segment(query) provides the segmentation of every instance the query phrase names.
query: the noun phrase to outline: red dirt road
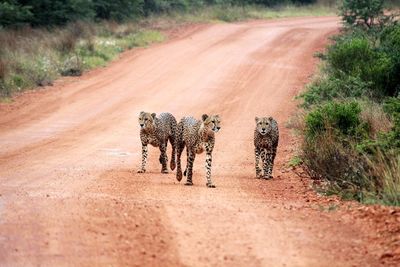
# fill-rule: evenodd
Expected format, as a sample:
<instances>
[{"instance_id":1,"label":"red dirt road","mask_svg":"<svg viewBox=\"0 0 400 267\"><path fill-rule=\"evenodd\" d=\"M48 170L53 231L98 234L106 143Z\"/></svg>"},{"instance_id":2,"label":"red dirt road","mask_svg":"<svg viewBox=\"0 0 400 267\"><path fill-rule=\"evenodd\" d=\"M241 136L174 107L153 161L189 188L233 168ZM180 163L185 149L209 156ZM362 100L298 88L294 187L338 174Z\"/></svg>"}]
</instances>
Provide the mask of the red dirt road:
<instances>
[{"instance_id":1,"label":"red dirt road","mask_svg":"<svg viewBox=\"0 0 400 267\"><path fill-rule=\"evenodd\" d=\"M338 30L338 18L302 18L273 21L202 26L180 37L159 45L125 53L122 58L106 68L91 72L80 78L58 83L52 88L22 96L13 104L0 106L0 266L287 266L375 266L381 264L368 241L368 230L358 226L349 214L319 204L309 199L313 194L304 181L286 166L295 149L295 142L285 124L296 111L296 104L293 99L316 68L313 53L323 48L329 35ZM185 115L200 117L204 112L221 114L222 128L216 136L216 145L213 155L212 176L217 188L211 189L205 187L204 154L195 158L194 187L187 187L175 180L175 172L161 175L157 149L149 147L148 174L138 174L141 156L137 115L141 110L159 113L165 111L173 113L178 120ZM256 116L274 116L280 124L281 137L273 180L266 181L255 179L252 137Z\"/></svg>"}]
</instances>

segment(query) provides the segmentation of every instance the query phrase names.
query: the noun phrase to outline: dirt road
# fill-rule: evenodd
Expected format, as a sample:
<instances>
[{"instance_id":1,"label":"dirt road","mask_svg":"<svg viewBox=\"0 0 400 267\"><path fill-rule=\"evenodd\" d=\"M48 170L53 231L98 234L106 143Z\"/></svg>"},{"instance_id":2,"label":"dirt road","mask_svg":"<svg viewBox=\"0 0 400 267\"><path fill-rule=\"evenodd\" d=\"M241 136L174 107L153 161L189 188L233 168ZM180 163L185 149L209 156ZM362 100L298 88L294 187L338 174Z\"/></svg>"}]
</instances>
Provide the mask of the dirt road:
<instances>
[{"instance_id":1,"label":"dirt road","mask_svg":"<svg viewBox=\"0 0 400 267\"><path fill-rule=\"evenodd\" d=\"M339 25L338 18L304 18L262 22L208 25L195 28L180 37L159 45L125 53L122 58L104 69L93 71L80 78L58 83L52 88L22 96L13 104L0 107L0 266L139 266L148 265L171 266L327 266L378 265L377 261L366 240L367 233L339 211L326 212L325 207L309 201L310 189L287 165L295 150L294 141L285 125L291 115L296 112L296 104L293 99L315 69L314 52L323 48L329 35L335 32ZM194 187L187 187L175 180L175 172L161 175L157 149L151 147L147 174L137 174L141 158L137 115L142 110L160 113L167 110L179 119L186 114L199 117L204 113L216 113L222 116L222 128L216 137L212 173L217 188L211 189L205 187L204 155L197 156L195 163ZM255 180L252 137L256 116L275 116L281 126L281 137L273 181Z\"/></svg>"}]
</instances>

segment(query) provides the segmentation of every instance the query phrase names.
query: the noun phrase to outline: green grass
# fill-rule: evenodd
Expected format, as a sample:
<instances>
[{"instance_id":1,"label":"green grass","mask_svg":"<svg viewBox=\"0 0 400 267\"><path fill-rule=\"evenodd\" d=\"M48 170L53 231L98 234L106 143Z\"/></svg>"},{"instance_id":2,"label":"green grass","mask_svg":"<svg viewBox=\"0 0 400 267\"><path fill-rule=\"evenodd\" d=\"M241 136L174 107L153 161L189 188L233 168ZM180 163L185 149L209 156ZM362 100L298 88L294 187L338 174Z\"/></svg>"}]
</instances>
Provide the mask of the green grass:
<instances>
[{"instance_id":1,"label":"green grass","mask_svg":"<svg viewBox=\"0 0 400 267\"><path fill-rule=\"evenodd\" d=\"M294 156L290 159L288 163L288 167L295 167L300 165L304 162L303 161L299 155L296 155Z\"/></svg>"}]
</instances>

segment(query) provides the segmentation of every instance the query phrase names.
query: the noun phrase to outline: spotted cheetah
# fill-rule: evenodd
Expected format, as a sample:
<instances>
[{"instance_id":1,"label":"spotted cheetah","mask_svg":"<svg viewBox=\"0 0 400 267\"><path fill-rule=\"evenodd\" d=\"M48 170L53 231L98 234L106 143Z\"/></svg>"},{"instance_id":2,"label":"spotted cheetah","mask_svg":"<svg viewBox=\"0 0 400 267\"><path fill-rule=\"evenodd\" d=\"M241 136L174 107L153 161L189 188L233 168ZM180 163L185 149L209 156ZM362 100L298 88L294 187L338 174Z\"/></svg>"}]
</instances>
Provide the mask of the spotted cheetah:
<instances>
[{"instance_id":1,"label":"spotted cheetah","mask_svg":"<svg viewBox=\"0 0 400 267\"><path fill-rule=\"evenodd\" d=\"M172 146L172 152L170 166L171 170L174 170L176 165L175 161L176 145L175 139L176 137L176 131L177 123L175 118L172 114L168 113L161 113L157 118L155 113L148 113L142 111L139 115L138 121L141 128L140 131L140 137L142 145L142 162L141 169L137 172L142 173L146 172L146 167L148 152L147 145L150 144L155 147L159 147L161 153L159 159L162 166L161 173L168 173L168 169L167 166L168 162L168 158L166 153L168 140L169 140Z\"/></svg>"},{"instance_id":2,"label":"spotted cheetah","mask_svg":"<svg viewBox=\"0 0 400 267\"><path fill-rule=\"evenodd\" d=\"M255 161L256 177L258 178L269 179L273 178L272 173L273 166L278 144L279 138L279 131L277 122L271 117L267 118L267 117L260 118L256 117L255 119L256 123L256 127L254 133L255 157ZM263 175L260 175L262 171L259 166L260 156L262 160Z\"/></svg>"},{"instance_id":3,"label":"spotted cheetah","mask_svg":"<svg viewBox=\"0 0 400 267\"><path fill-rule=\"evenodd\" d=\"M185 185L193 185L192 178L194 160L196 155L206 151L206 176L207 182L206 186L213 189L215 186L211 180L211 173L212 153L215 142L215 133L220 130L220 123L221 121L219 115L213 115L209 116L205 114L202 116L202 120L198 120L192 117L186 117L182 118L177 127L177 170L176 177L178 181L182 181L181 158L181 154L186 145L187 157L187 162L186 169L183 174L188 177Z\"/></svg>"}]
</instances>

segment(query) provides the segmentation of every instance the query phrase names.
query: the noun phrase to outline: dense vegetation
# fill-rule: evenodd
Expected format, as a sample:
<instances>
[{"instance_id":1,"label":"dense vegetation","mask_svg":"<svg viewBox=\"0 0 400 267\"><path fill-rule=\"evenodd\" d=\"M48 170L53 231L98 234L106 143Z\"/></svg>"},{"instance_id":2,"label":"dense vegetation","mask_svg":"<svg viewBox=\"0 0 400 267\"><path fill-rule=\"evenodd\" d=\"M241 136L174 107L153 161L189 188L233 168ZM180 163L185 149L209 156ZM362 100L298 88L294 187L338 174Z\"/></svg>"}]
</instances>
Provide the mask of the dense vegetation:
<instances>
[{"instance_id":1,"label":"dense vegetation","mask_svg":"<svg viewBox=\"0 0 400 267\"><path fill-rule=\"evenodd\" d=\"M319 54L323 61L321 72L301 96L305 113L303 120L299 127L304 136L302 158L308 171L313 178L327 180L325 191L370 203L381 203L400 206L400 25L394 12L384 14L384 0L344 0L340 10L345 26L342 32L333 38L333 42L324 54Z\"/></svg>"},{"instance_id":2,"label":"dense vegetation","mask_svg":"<svg viewBox=\"0 0 400 267\"><path fill-rule=\"evenodd\" d=\"M175 10L185 11L208 5L251 5L249 4L258 5L271 6L290 2L304 4L313 2L315 0L294 0L290 1L270 0L115 0L111 1L105 0L3 0L0 4L0 25L6 26L15 25L28 24L33 26L44 25L62 25L71 21L82 20L111 20L122 21L128 19L133 19L155 13L169 12Z\"/></svg>"}]
</instances>

